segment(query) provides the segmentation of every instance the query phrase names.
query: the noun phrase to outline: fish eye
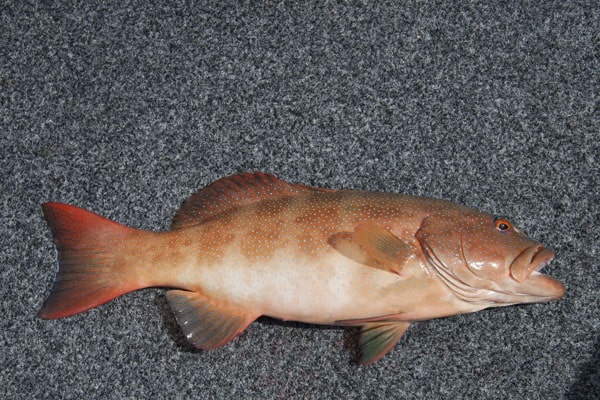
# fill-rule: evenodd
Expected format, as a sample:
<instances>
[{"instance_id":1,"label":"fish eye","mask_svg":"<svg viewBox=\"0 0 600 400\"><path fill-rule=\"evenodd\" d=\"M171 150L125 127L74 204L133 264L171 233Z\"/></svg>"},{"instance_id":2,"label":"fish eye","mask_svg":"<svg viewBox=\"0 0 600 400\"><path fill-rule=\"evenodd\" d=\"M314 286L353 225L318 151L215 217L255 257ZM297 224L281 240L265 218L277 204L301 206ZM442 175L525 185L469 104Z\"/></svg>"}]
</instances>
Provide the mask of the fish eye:
<instances>
[{"instance_id":1,"label":"fish eye","mask_svg":"<svg viewBox=\"0 0 600 400\"><path fill-rule=\"evenodd\" d=\"M511 226L510 222L503 217L495 217L494 220L495 226L497 230L501 231L505 231L511 228Z\"/></svg>"}]
</instances>

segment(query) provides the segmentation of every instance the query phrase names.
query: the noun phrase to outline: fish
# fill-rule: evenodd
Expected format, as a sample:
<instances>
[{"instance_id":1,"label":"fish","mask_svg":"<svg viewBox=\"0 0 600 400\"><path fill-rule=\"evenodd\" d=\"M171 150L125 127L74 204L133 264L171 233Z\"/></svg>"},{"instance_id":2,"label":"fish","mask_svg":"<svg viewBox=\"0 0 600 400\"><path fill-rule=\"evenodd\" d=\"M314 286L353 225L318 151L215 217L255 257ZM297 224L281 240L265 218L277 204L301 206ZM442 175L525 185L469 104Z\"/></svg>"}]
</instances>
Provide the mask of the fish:
<instances>
[{"instance_id":1,"label":"fish","mask_svg":"<svg viewBox=\"0 0 600 400\"><path fill-rule=\"evenodd\" d=\"M150 287L169 288L164 295L183 334L198 349L211 350L227 344L261 316L313 324L355 327L360 331L358 341L358 364L368 365L378 360L391 350L414 322L474 312L492 307L557 300L565 294L563 283L540 272L555 256L554 252L526 235L521 229L507 219L444 200L409 195L345 189L337 190L290 183L264 172L248 172L222 178L200 190L183 202L169 230L156 232L131 228L75 206L56 202L42 204L43 213L51 231L57 255L58 267L51 291L37 315L44 319L58 319L81 313L129 292Z\"/></svg>"}]
</instances>

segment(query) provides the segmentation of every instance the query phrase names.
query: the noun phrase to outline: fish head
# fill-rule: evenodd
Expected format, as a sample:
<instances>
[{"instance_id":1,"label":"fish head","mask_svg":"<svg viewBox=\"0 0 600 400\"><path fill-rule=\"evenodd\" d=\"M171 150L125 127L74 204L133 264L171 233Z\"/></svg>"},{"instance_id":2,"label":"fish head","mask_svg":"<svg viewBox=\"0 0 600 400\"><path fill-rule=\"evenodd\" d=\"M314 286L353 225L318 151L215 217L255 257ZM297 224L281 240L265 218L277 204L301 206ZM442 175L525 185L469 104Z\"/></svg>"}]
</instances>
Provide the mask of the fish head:
<instances>
[{"instance_id":1,"label":"fish head","mask_svg":"<svg viewBox=\"0 0 600 400\"><path fill-rule=\"evenodd\" d=\"M416 235L428 263L450 290L462 300L482 308L515 304L551 301L562 297L565 289L562 283L540 272L555 256L554 252L526 235L523 231L505 218L468 209L459 209L431 215L425 219Z\"/></svg>"}]
</instances>

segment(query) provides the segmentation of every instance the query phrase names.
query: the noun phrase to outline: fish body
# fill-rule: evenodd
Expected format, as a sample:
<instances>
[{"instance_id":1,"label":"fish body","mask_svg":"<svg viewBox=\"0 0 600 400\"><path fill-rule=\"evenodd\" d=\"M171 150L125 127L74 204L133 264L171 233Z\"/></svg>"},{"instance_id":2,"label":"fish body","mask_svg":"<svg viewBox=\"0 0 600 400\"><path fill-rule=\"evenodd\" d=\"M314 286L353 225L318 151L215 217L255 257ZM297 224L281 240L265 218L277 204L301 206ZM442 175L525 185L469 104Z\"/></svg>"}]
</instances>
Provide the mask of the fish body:
<instances>
[{"instance_id":1,"label":"fish body","mask_svg":"<svg viewBox=\"0 0 600 400\"><path fill-rule=\"evenodd\" d=\"M331 190L291 184L270 175L257 172L237 175L219 180L196 193L185 202L174 219L171 231L151 232L129 228L73 206L47 202L42 208L52 230L60 267L51 293L40 312L41 318L59 318L82 312L128 292L146 287L169 287L167 298L186 337L198 348L211 349L224 345L260 316L319 324L360 326L361 363L369 364L383 356L396 344L411 322L477 311L489 307L552 300L562 296L565 290L561 283L538 272L555 254L529 238L509 221L447 201L414 196L349 190Z\"/></svg>"}]
</instances>

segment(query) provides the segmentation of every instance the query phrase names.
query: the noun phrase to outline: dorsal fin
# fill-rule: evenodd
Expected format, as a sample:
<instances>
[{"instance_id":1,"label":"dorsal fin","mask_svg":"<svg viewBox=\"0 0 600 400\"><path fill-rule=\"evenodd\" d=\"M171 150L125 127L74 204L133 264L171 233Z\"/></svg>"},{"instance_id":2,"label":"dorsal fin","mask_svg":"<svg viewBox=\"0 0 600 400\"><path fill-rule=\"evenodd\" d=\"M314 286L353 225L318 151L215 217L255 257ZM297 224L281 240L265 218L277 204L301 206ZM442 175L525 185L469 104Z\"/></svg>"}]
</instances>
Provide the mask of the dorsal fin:
<instances>
[{"instance_id":1,"label":"dorsal fin","mask_svg":"<svg viewBox=\"0 0 600 400\"><path fill-rule=\"evenodd\" d=\"M260 172L249 172L222 178L201 189L186 200L174 217L171 228L178 229L194 226L205 220L232 208L251 204L259 201L286 196L325 192L334 192L334 190L317 188L285 182L273 175Z\"/></svg>"}]
</instances>

